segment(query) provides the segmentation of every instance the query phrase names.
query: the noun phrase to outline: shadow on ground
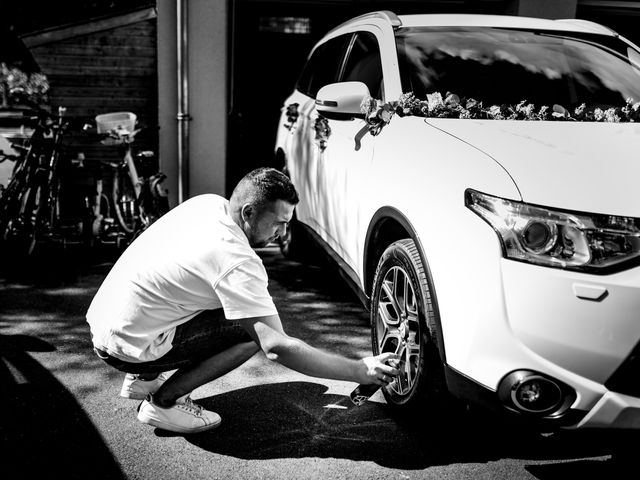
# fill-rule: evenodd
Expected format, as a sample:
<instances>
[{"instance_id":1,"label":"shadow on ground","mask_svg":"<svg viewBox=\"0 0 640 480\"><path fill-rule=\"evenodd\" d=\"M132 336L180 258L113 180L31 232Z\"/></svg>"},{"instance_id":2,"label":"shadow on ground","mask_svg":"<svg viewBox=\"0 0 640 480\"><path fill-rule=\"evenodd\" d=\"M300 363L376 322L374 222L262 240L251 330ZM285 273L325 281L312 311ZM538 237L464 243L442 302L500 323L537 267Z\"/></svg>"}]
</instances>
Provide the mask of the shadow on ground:
<instances>
[{"instance_id":1,"label":"shadow on ground","mask_svg":"<svg viewBox=\"0 0 640 480\"><path fill-rule=\"evenodd\" d=\"M101 436L74 397L51 373L31 357L28 352L49 352L55 350L54 346L35 337L20 335L0 335L0 409L3 413L0 425L0 446L3 476L12 471L13 478L96 479L111 479L116 480L125 478Z\"/></svg>"},{"instance_id":2,"label":"shadow on ground","mask_svg":"<svg viewBox=\"0 0 640 480\"><path fill-rule=\"evenodd\" d=\"M636 439L623 443L602 432L559 432L547 437L500 422L487 414L464 410L451 417L433 410L422 417L396 417L385 404L370 402L361 407L353 407L346 396L327 393L326 386L311 382L289 382L251 386L200 400L205 407L222 413L223 423L216 431L185 437L188 442L208 452L250 460L298 458L336 458L373 462L379 465L402 470L418 470L441 465L486 463L507 459L525 465L521 467L540 480L585 477L619 477L620 458L632 461ZM2 471L11 471L23 478L41 478L118 479L126 478L103 439L71 393L56 378L53 372L44 368L29 352L56 352L56 368L66 373L104 368L92 354L84 314L93 294L116 256L71 258L64 254L14 264L0 282L0 410L0 450L3 460ZM286 260L275 250L261 252L272 282L270 288L289 332L319 346L351 356L370 350L367 313L341 279L331 271ZM158 436L170 435L156 430Z\"/></svg>"},{"instance_id":3,"label":"shadow on ground","mask_svg":"<svg viewBox=\"0 0 640 480\"><path fill-rule=\"evenodd\" d=\"M433 412L421 418L398 417L383 403L369 402L360 407L354 407L346 396L326 393L326 386L309 382L290 382L250 387L199 400L204 407L219 412L223 418L222 426L213 431L184 437L188 441L209 452L251 460L263 460L283 458L339 458L357 461L370 461L385 467L403 470L420 470L435 466L463 463L485 463L506 458L516 458L536 462L568 460L564 463L526 466L528 471L539 479L572 478L595 471L603 475L618 472L619 463L608 459L571 461L577 458L600 457L611 454L611 445L603 441L598 432L583 433L561 432L551 435L522 431L487 417L468 411L458 411L455 417L447 417ZM156 430L157 436L174 436L167 432Z\"/></svg>"},{"instance_id":4,"label":"shadow on ground","mask_svg":"<svg viewBox=\"0 0 640 480\"><path fill-rule=\"evenodd\" d=\"M7 249L4 244L0 243L0 277L7 282L16 282L31 286L50 287L81 283L87 272L96 269L96 265L106 263L113 264L120 253L114 246L108 245L87 249L79 245L75 245L64 248L58 245L40 245L31 256L17 254Z\"/></svg>"}]
</instances>

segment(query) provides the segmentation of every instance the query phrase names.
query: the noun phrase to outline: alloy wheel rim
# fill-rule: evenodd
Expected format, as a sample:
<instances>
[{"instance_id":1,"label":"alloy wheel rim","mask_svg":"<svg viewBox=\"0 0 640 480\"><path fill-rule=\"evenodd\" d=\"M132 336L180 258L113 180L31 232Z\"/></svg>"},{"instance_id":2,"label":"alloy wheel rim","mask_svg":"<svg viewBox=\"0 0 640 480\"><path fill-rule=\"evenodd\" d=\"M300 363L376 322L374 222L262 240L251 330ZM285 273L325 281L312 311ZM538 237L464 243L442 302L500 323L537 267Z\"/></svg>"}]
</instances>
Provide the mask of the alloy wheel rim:
<instances>
[{"instance_id":1,"label":"alloy wheel rim","mask_svg":"<svg viewBox=\"0 0 640 480\"><path fill-rule=\"evenodd\" d=\"M391 352L398 354L403 364L400 369L402 373L386 387L387 390L401 396L406 396L414 387L418 379L418 370L421 346L420 341L420 327L418 303L414 287L406 271L397 265L387 271L382 282L377 308L376 321L377 344L380 353Z\"/></svg>"}]
</instances>

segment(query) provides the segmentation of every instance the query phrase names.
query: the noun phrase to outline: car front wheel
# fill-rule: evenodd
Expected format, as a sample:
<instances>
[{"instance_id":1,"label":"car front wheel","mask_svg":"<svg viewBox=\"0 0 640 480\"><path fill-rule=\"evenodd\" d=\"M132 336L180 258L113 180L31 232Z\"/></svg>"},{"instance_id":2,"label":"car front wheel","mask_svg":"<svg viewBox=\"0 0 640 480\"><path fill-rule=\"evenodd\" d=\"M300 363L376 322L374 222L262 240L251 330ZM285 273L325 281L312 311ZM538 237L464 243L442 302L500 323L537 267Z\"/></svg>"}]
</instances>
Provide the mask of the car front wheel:
<instances>
[{"instance_id":1,"label":"car front wheel","mask_svg":"<svg viewBox=\"0 0 640 480\"><path fill-rule=\"evenodd\" d=\"M432 289L414 241L410 239L403 239L392 244L386 249L379 260L375 275L371 300L371 322L372 344L374 354L393 352L398 354L402 362L400 369L402 374L382 390L387 403L393 407L411 409L421 402L440 402L444 396L445 385L442 364L439 358L434 306L432 300Z\"/></svg>"}]
</instances>

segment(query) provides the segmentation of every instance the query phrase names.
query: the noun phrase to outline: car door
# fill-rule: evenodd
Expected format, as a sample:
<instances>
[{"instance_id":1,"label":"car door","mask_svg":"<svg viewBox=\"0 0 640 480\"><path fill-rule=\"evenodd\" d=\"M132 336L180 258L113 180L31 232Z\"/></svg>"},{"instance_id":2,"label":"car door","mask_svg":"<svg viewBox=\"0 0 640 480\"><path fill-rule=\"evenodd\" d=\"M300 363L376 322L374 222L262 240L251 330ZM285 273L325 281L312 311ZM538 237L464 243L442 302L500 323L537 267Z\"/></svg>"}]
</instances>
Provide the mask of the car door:
<instances>
[{"instance_id":1,"label":"car door","mask_svg":"<svg viewBox=\"0 0 640 480\"><path fill-rule=\"evenodd\" d=\"M323 206L320 216L317 220L325 233L327 242L349 265L353 270L357 270L357 259L363 256L358 250L357 232L363 227L362 222L369 222L368 218L361 218L359 204L360 200L369 196L366 192L369 184L367 176L373 157L375 138L369 132L364 118L339 119L328 119L330 133L326 146L318 161L318 199ZM360 81L366 84L373 98L383 99L383 73L379 43L372 26L372 31L358 31L351 40L340 77L340 81Z\"/></svg>"},{"instance_id":2,"label":"car door","mask_svg":"<svg viewBox=\"0 0 640 480\"><path fill-rule=\"evenodd\" d=\"M326 199L320 196L320 178L322 178L321 166L324 155L324 148L316 138L316 123L319 117L315 107L315 100L318 90L324 85L338 81L343 59L353 34L345 34L330 39L316 47L311 53L298 81L295 94L289 99L291 108L295 111L295 128L291 128L287 135L291 135L288 151L291 160L288 165L290 175L299 193L300 201L296 209L297 219L309 226L326 241L327 236L320 218L324 217L326 208Z\"/></svg>"}]
</instances>

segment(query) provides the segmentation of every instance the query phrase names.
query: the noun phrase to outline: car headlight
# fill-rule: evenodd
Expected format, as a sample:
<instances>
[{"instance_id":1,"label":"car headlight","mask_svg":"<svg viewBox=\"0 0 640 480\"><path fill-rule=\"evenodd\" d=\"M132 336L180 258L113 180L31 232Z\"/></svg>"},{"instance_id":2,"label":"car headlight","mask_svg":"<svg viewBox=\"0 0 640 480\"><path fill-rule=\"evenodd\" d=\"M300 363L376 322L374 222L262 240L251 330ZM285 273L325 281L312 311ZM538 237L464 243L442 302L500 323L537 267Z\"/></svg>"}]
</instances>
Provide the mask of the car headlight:
<instances>
[{"instance_id":1,"label":"car headlight","mask_svg":"<svg viewBox=\"0 0 640 480\"><path fill-rule=\"evenodd\" d=\"M497 233L501 241L504 257L540 265L602 274L621 269L630 263L640 262L640 219L636 218L566 211L546 208L488 195L468 188L465 193L465 204L488 223Z\"/></svg>"}]
</instances>

